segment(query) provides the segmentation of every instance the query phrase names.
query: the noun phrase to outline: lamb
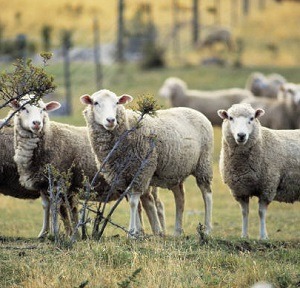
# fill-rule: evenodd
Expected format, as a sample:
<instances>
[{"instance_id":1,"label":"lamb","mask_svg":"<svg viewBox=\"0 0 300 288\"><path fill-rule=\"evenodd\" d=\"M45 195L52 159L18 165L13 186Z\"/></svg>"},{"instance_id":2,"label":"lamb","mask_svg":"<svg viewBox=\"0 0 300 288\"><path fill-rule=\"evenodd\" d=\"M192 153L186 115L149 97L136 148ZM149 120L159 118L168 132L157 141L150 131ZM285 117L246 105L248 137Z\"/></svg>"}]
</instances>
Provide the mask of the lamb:
<instances>
[{"instance_id":1,"label":"lamb","mask_svg":"<svg viewBox=\"0 0 300 288\"><path fill-rule=\"evenodd\" d=\"M175 77L171 77L166 79L159 91L159 96L170 99L171 106L176 107L188 107L192 108L201 112L210 120L212 124L217 126L221 126L222 122L220 118L217 115L217 110L223 108L227 109L231 107L231 105L238 103L245 99L252 99L253 97L252 93L245 89L236 88L221 90L210 91L188 90L186 83L182 80Z\"/></svg>"},{"instance_id":2,"label":"lamb","mask_svg":"<svg viewBox=\"0 0 300 288\"><path fill-rule=\"evenodd\" d=\"M284 83L280 88L278 92L278 99L273 99L265 97L255 97L252 99L247 99L241 102L244 103L249 103L254 108L263 108L266 112L265 116L260 120L261 125L269 128L276 129L300 129L300 86L293 83Z\"/></svg>"},{"instance_id":3,"label":"lamb","mask_svg":"<svg viewBox=\"0 0 300 288\"><path fill-rule=\"evenodd\" d=\"M239 202L242 212L242 237L248 237L248 228L249 198L255 196L259 198L260 239L268 239L266 227L266 216L268 205L273 201L292 203L296 201L300 201L300 187L299 182L300 160L300 130L274 130L267 128L261 126L258 118L264 114L264 109L253 109L250 104L242 103L233 105L229 110L219 110L218 115L223 119L222 130L222 145L220 159L220 170L223 180L229 187L235 199Z\"/></svg>"},{"instance_id":4,"label":"lamb","mask_svg":"<svg viewBox=\"0 0 300 288\"><path fill-rule=\"evenodd\" d=\"M41 196L39 191L30 191L21 186L18 179L19 177L16 164L13 159L14 153L14 149L13 145L14 139L14 132L12 126L3 126L0 131L0 147L1 145L0 154L0 193L4 195L13 197L21 199L37 199ZM43 224L42 228L38 236L39 238L43 237L48 229L49 225L49 207L48 203L44 197L44 193L42 193L42 203L44 211ZM5 120L0 120L0 125L5 123Z\"/></svg>"},{"instance_id":5,"label":"lamb","mask_svg":"<svg viewBox=\"0 0 300 288\"><path fill-rule=\"evenodd\" d=\"M270 74L267 76L259 72L253 72L248 78L246 82L246 89L250 90L254 95L259 97L276 98L281 85L287 82L285 78L282 75L275 73Z\"/></svg>"},{"instance_id":6,"label":"lamb","mask_svg":"<svg viewBox=\"0 0 300 288\"><path fill-rule=\"evenodd\" d=\"M184 206L184 195L183 182L190 175L195 176L198 185L202 192L205 206L205 224L207 234L211 229L212 195L211 189L212 171L213 130L211 124L203 114L190 108L172 108L170 109L157 111L157 117L145 116L140 127L128 136L117 148L105 167L104 177L109 184L115 176L120 166L124 166L126 159L131 158L130 162L119 177L118 185L122 191L129 185L141 164L151 149L151 139L155 140L155 145L146 165L136 179L129 194L130 212L130 222L129 229L132 235L139 234L139 230L136 221L136 207L141 196L147 193L148 185L171 189L174 195L176 208L175 236L182 234L182 218ZM124 132L136 125L139 114L131 110L125 109L124 104L131 102L133 98L125 94L119 97L109 90L104 89L94 93L92 96L86 94L80 97L82 103L88 105L84 111L84 116L87 123L92 148L99 162L102 163L104 159Z\"/></svg>"},{"instance_id":7,"label":"lamb","mask_svg":"<svg viewBox=\"0 0 300 288\"><path fill-rule=\"evenodd\" d=\"M48 180L45 175L45 165L51 163L54 167L60 171L66 171L71 168L72 175L70 188L67 192L68 200L71 206L74 222L78 223L78 218L76 200L76 195L79 189L83 187L84 176L91 180L97 172L95 157L89 144L87 129L86 127L77 127L48 120L48 111L53 111L59 108L60 104L54 100L46 104L41 100L34 104L26 104L24 107L24 102L32 99L31 95L27 95L21 102L13 101L12 104L15 109L22 109L14 116L14 141L15 151L14 160L17 165L17 169L20 176L19 181L26 189L34 191L47 190L49 185ZM103 202L106 201L116 200L120 194L118 190L115 190L110 199L106 199L111 187L107 183L103 177L98 177L98 181L95 185L96 198L94 200ZM156 194L154 199L150 192L145 197L141 197L142 204L145 208L147 215L151 215L157 211L154 200L161 205L157 209L164 209ZM69 235L72 231L71 222L64 210L65 205L62 205L62 216L66 230ZM152 219L148 218L152 227L154 227ZM156 234L161 231L157 230L152 231ZM163 211L159 211L163 216Z\"/></svg>"}]
</instances>

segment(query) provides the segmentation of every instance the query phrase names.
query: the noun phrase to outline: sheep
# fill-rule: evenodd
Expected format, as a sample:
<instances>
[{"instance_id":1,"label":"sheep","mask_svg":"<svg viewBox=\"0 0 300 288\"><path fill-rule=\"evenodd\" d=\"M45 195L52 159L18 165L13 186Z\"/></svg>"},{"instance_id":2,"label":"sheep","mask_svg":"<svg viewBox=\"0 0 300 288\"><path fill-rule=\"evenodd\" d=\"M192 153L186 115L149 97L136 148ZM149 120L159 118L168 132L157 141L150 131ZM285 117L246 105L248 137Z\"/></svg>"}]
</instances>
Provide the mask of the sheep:
<instances>
[{"instance_id":1,"label":"sheep","mask_svg":"<svg viewBox=\"0 0 300 288\"><path fill-rule=\"evenodd\" d=\"M226 28L222 27L217 27L210 31L203 40L203 41L200 42L199 48L203 48L206 47L211 48L214 44L219 43L223 43L230 51L233 50L234 46L234 43L232 38L232 34L230 30Z\"/></svg>"},{"instance_id":2,"label":"sheep","mask_svg":"<svg viewBox=\"0 0 300 288\"><path fill-rule=\"evenodd\" d=\"M212 124L217 126L221 126L222 122L220 118L217 115L217 110L223 108L227 109L231 107L232 104L240 103L243 99L251 99L254 97L250 91L244 89L236 88L222 90L208 91L188 90L186 83L182 80L178 78L174 77L170 77L165 80L162 86L159 91L159 96L170 99L171 106L176 107L188 107L192 108L201 112L210 120Z\"/></svg>"},{"instance_id":3,"label":"sheep","mask_svg":"<svg viewBox=\"0 0 300 288\"><path fill-rule=\"evenodd\" d=\"M262 108L254 109L250 104L243 103L233 105L229 110L218 110L218 115L223 119L222 130L222 144L220 158L220 170L223 180L229 187L235 199L239 202L242 212L242 237L248 237L248 228L249 198L255 196L259 198L260 239L267 239L268 237L266 226L266 216L268 205L273 201L292 203L296 201L300 201L300 187L299 183L300 159L300 130L273 130L268 128L262 127L258 118L265 114Z\"/></svg>"},{"instance_id":4,"label":"sheep","mask_svg":"<svg viewBox=\"0 0 300 288\"><path fill-rule=\"evenodd\" d=\"M72 176L70 180L70 188L67 192L67 197L71 206L72 214L75 223L78 223L78 218L76 200L76 195L79 189L83 187L84 176L91 180L97 172L95 157L89 144L87 129L86 127L77 127L52 121L50 121L47 112L57 110L60 106L59 102L53 101L45 103L41 100L34 104L26 103L25 105L24 101L30 101L32 95L27 95L21 102L13 101L12 105L14 109L20 109L14 117L14 141L15 151L14 160L16 163L20 182L26 189L34 191L47 190L49 185L47 177L45 175L45 165L51 163L54 167L60 171L66 171L71 168ZM101 201L101 202L115 200L120 196L120 191L115 190L110 199L106 199L111 187L103 178L99 176L98 181L95 185L96 198L92 200ZM148 193L145 197L141 197L141 201L149 217L159 209L160 220L163 215L163 206L157 195L152 196L152 193ZM62 216L66 230L69 235L72 231L71 226L65 209L65 205L62 205ZM161 229L156 228L153 223L152 218L149 218L150 223L154 233L159 234ZM155 207L155 202L159 204L158 208ZM157 193L155 189L151 192Z\"/></svg>"},{"instance_id":5,"label":"sheep","mask_svg":"<svg viewBox=\"0 0 300 288\"><path fill-rule=\"evenodd\" d=\"M195 176L198 186L202 192L205 206L205 221L206 233L211 232L212 194L211 188L212 174L213 129L211 124L203 114L190 108L181 108L183 107L157 111L157 117L145 116L140 127L128 136L117 148L105 167L104 177L109 184L114 178L119 167L124 165L124 161L130 157L131 161L120 176L118 185L124 190L128 186L150 149L149 139L155 139L155 146L149 158L146 167L144 167L131 188L129 195L130 211L130 220L129 231L134 235L140 233L135 222L136 206L140 197L146 193L149 185L171 189L175 198L176 216L174 236L182 234L182 220L184 205L184 193L183 182L190 175ZM108 90L104 89L94 93L91 97L88 93L80 97L82 103L88 106L84 110L84 116L88 127L91 146L99 162L102 163L104 159L124 132L135 126L139 114L122 106L132 101L132 97L126 94L119 96Z\"/></svg>"},{"instance_id":6,"label":"sheep","mask_svg":"<svg viewBox=\"0 0 300 288\"><path fill-rule=\"evenodd\" d=\"M278 92L278 99L273 99L265 97L255 97L252 99L246 99L241 102L244 103L249 103L254 108L263 108L266 112L265 116L260 120L261 125L269 128L276 129L300 129L300 86L293 83L284 83L280 88Z\"/></svg>"},{"instance_id":7,"label":"sheep","mask_svg":"<svg viewBox=\"0 0 300 288\"><path fill-rule=\"evenodd\" d=\"M267 76L259 72L253 72L248 78L246 82L246 89L250 90L254 95L259 97L276 98L281 85L287 82L285 78L282 75L275 73L270 74Z\"/></svg>"},{"instance_id":8,"label":"sheep","mask_svg":"<svg viewBox=\"0 0 300 288\"><path fill-rule=\"evenodd\" d=\"M14 140L14 133L13 128L10 124L10 126L3 126L0 131L0 147L1 145L0 154L0 193L4 195L14 197L20 199L30 199L34 200L40 198L40 191L30 191L21 186L18 179L19 178L18 174L17 167L13 159L14 153L14 148L13 144ZM42 204L44 212L43 221L43 225L41 230L38 236L40 238L44 236L47 232L49 227L49 206L47 200L44 196L44 193L42 193ZM4 124L6 120L0 120L0 124Z\"/></svg>"}]
</instances>

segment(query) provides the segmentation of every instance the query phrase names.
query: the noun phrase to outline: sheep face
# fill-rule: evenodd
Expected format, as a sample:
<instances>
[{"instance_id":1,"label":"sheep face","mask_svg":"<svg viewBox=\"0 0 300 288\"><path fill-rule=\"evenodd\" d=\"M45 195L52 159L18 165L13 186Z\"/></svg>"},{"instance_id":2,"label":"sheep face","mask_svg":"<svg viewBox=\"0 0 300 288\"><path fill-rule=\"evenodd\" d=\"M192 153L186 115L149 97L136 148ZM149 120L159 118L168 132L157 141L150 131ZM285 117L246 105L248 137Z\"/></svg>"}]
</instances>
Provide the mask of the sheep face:
<instances>
[{"instance_id":1,"label":"sheep face","mask_svg":"<svg viewBox=\"0 0 300 288\"><path fill-rule=\"evenodd\" d=\"M281 86L278 94L278 98L281 99L285 99L290 100L296 105L300 105L300 85L299 85L292 83L286 83Z\"/></svg>"},{"instance_id":2,"label":"sheep face","mask_svg":"<svg viewBox=\"0 0 300 288\"><path fill-rule=\"evenodd\" d=\"M234 104L228 111L224 110L218 110L218 114L222 119L226 121L228 129L235 141L239 145L245 145L247 142L250 136L253 132L257 124L256 118L261 117L264 113L264 109L259 109L255 110L248 104Z\"/></svg>"},{"instance_id":3,"label":"sheep face","mask_svg":"<svg viewBox=\"0 0 300 288\"><path fill-rule=\"evenodd\" d=\"M11 102L12 108L18 111L17 116L20 120L20 122L23 128L35 134L37 134L41 132L43 128L45 115L49 111L53 111L61 107L60 103L53 101L46 103L40 100L36 103L29 104L31 103L24 104L32 99L32 95L28 95L23 97L21 101L16 100Z\"/></svg>"},{"instance_id":4,"label":"sheep face","mask_svg":"<svg viewBox=\"0 0 300 288\"><path fill-rule=\"evenodd\" d=\"M103 126L107 130L111 131L114 130L118 123L116 118L117 114L117 106L120 105L125 104L132 101L133 99L131 96L127 95L118 96L114 93L108 90L104 89L94 93L92 96L86 94L80 97L81 102L87 105L91 105L93 111L94 117L96 123Z\"/></svg>"}]
</instances>

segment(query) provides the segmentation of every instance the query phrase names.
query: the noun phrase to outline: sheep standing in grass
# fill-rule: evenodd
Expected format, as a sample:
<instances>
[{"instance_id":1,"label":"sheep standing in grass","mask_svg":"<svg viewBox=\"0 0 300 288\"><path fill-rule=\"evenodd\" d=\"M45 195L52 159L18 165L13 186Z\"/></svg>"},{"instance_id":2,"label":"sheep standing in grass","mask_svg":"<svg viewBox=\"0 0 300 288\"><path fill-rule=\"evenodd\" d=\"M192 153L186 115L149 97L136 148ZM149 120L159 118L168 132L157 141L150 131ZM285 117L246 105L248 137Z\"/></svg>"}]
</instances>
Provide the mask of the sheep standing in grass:
<instances>
[{"instance_id":1,"label":"sheep standing in grass","mask_svg":"<svg viewBox=\"0 0 300 288\"><path fill-rule=\"evenodd\" d=\"M118 189L125 190L132 180L150 149L149 139L155 139L155 146L148 159L148 163L142 170L133 185L129 195L130 209L130 220L129 231L134 234L140 234L136 221L136 214L137 204L141 196L146 194L149 185L171 189L174 193L176 209L175 236L182 232L182 220L184 204L184 198L183 181L190 175L195 176L203 197L205 205L205 224L207 234L211 229L212 195L211 191L212 169L213 131L211 124L204 115L197 111L187 108L174 108L170 109L157 111L157 118L146 115L138 129L129 135L116 149L114 153L108 160L103 174L108 183L112 182L121 166L125 168L118 178ZM132 97L128 95L117 97L115 93L108 90L100 90L91 96L87 95L81 96L81 101L88 105L84 112L85 117L89 131L90 140L97 159L101 164L114 145L125 131L136 125L139 114L131 110L126 110L122 104L132 101Z\"/></svg>"},{"instance_id":2,"label":"sheep standing in grass","mask_svg":"<svg viewBox=\"0 0 300 288\"><path fill-rule=\"evenodd\" d=\"M270 74L267 76L259 72L253 72L248 78L246 82L246 89L250 90L255 96L262 97L272 98L275 99L282 84L286 83L286 79L282 76L280 74L274 73Z\"/></svg>"},{"instance_id":3,"label":"sheep standing in grass","mask_svg":"<svg viewBox=\"0 0 300 288\"><path fill-rule=\"evenodd\" d=\"M53 111L59 108L60 104L54 101L45 103L41 100L34 104L26 104L24 107L24 101L30 100L30 95L19 102L15 101L12 103L15 109L21 109L15 116L14 120L15 150L14 160L15 160L20 177L20 183L26 188L33 191L47 190L49 183L45 173L45 165L50 164L63 173L71 169L70 187L66 194L71 207L72 217L76 224L78 221L76 195L79 189L83 187L84 175L91 181L97 172L95 157L91 150L86 127L77 127L48 120L48 111ZM98 177L98 181L95 184L96 200L102 202L106 200L110 187L103 177ZM152 193L141 199L148 215L152 215L156 209ZM62 217L68 234L72 232L71 222L67 214L66 206L62 204L61 209ZM116 189L108 201L116 200L120 195ZM152 219L149 219L152 228L154 227ZM153 233L159 233L158 229ZM159 202L156 196L156 201Z\"/></svg>"},{"instance_id":4,"label":"sheep standing in grass","mask_svg":"<svg viewBox=\"0 0 300 288\"><path fill-rule=\"evenodd\" d=\"M9 126L10 127L4 126L0 131L0 170L0 193L4 195L13 197L21 199L36 199L40 197L40 193L37 191L30 191L21 186L19 182L19 177L16 164L13 159L14 153L14 148L13 144L14 140L14 134L13 127ZM39 237L43 237L47 232L49 228L49 206L46 198L44 198L44 194L42 192L42 203L44 211L43 224L42 228L39 234Z\"/></svg>"},{"instance_id":5,"label":"sheep standing in grass","mask_svg":"<svg viewBox=\"0 0 300 288\"><path fill-rule=\"evenodd\" d=\"M254 108L263 108L266 113L264 117L260 121L261 125L269 128L276 129L300 129L300 86L292 83L284 83L280 88L278 92L278 99L274 99L265 97L255 97L252 99L247 99L241 102L250 104Z\"/></svg>"},{"instance_id":6,"label":"sheep standing in grass","mask_svg":"<svg viewBox=\"0 0 300 288\"><path fill-rule=\"evenodd\" d=\"M259 198L260 239L267 239L266 222L266 214L268 205L273 201L292 203L296 201L300 201L300 184L299 180L300 166L300 130L273 130L261 126L258 118L264 114L264 109L254 109L248 104L235 104L228 111L219 109L218 114L223 119L222 132L222 146L220 158L220 170L224 181L229 187L234 197L241 204L243 222L242 229L242 237L248 237L248 228L249 198L255 196Z\"/></svg>"},{"instance_id":7,"label":"sheep standing in grass","mask_svg":"<svg viewBox=\"0 0 300 288\"><path fill-rule=\"evenodd\" d=\"M254 97L250 91L244 89L236 88L221 90L210 91L192 90L188 90L186 83L182 80L175 77L171 77L166 79L159 91L159 95L165 98L170 99L171 106L176 107L187 107L192 108L201 112L210 120L213 125L221 126L222 121L217 115L216 111L223 108L227 109L231 107L231 105L238 103L245 99L251 99Z\"/></svg>"}]
</instances>

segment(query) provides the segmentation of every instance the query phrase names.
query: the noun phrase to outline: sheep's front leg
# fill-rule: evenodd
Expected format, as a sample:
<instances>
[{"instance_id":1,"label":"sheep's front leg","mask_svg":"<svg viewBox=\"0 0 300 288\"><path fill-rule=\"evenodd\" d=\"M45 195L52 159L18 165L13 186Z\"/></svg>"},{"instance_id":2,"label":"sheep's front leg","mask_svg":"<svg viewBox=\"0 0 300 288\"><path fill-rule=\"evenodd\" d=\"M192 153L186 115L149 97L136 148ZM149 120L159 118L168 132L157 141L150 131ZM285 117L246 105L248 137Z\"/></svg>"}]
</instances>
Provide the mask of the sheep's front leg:
<instances>
[{"instance_id":1,"label":"sheep's front leg","mask_svg":"<svg viewBox=\"0 0 300 288\"><path fill-rule=\"evenodd\" d=\"M248 238L248 227L249 209L249 198L244 198L242 199L237 199L241 207L242 211L242 238Z\"/></svg>"},{"instance_id":2,"label":"sheep's front leg","mask_svg":"<svg viewBox=\"0 0 300 288\"><path fill-rule=\"evenodd\" d=\"M142 195L141 198L142 204L146 212L154 235L162 235L162 231L159 218L158 217L157 209L156 208L154 198L149 192L149 189L148 192Z\"/></svg>"},{"instance_id":3,"label":"sheep's front leg","mask_svg":"<svg viewBox=\"0 0 300 288\"><path fill-rule=\"evenodd\" d=\"M171 189L173 193L175 199L176 213L175 227L174 236L180 236L183 232L182 223L184 207L185 200L184 195L184 190L183 183L179 183L181 184L175 186Z\"/></svg>"},{"instance_id":4,"label":"sheep's front leg","mask_svg":"<svg viewBox=\"0 0 300 288\"><path fill-rule=\"evenodd\" d=\"M158 188L156 187L152 187L152 191L151 192L153 196L155 203L156 208L158 216L162 230L162 231L164 235L166 231L165 216L165 212L164 205L160 199L159 196Z\"/></svg>"},{"instance_id":5,"label":"sheep's front leg","mask_svg":"<svg viewBox=\"0 0 300 288\"><path fill-rule=\"evenodd\" d=\"M130 217L129 232L128 236L132 238L135 238L139 233L139 227L141 224L139 223L138 212L138 207L140 199L141 194L139 193L131 193L129 197L130 213Z\"/></svg>"},{"instance_id":6,"label":"sheep's front leg","mask_svg":"<svg viewBox=\"0 0 300 288\"><path fill-rule=\"evenodd\" d=\"M42 204L43 210L43 225L41 230L38 236L38 238L43 238L47 235L49 231L50 217L50 202L49 198L46 193L42 192L41 193Z\"/></svg>"},{"instance_id":7,"label":"sheep's front leg","mask_svg":"<svg viewBox=\"0 0 300 288\"><path fill-rule=\"evenodd\" d=\"M265 240L269 238L268 237L266 227L266 214L268 206L268 203L265 202L260 200L259 203L259 210L260 226L260 238L261 240Z\"/></svg>"}]
</instances>

